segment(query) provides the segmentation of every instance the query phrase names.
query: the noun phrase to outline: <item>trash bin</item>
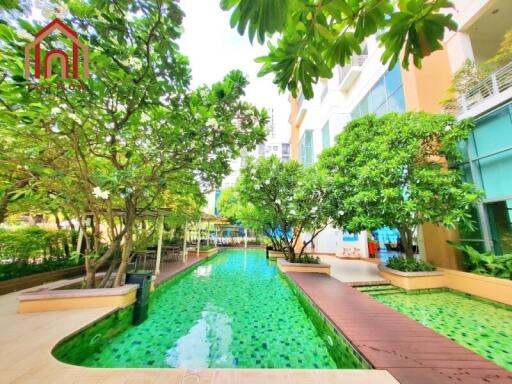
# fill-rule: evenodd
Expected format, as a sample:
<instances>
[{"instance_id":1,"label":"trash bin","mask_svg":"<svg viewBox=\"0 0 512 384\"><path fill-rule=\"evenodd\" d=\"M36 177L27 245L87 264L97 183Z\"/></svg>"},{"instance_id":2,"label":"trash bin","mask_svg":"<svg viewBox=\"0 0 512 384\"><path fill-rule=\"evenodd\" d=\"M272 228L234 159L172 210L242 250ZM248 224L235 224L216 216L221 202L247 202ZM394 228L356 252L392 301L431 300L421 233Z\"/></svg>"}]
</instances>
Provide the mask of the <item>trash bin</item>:
<instances>
[{"instance_id":1,"label":"trash bin","mask_svg":"<svg viewBox=\"0 0 512 384\"><path fill-rule=\"evenodd\" d=\"M268 260L269 256L269 251L272 251L273 250L273 246L266 246L266 257Z\"/></svg>"},{"instance_id":2,"label":"trash bin","mask_svg":"<svg viewBox=\"0 0 512 384\"><path fill-rule=\"evenodd\" d=\"M136 301L134 307L133 325L137 325L140 324L146 320L148 316L148 312L150 295L151 282L152 276L152 272L148 271L143 271L139 272L131 272L126 274L125 284L137 284L140 286L137 290L136 297Z\"/></svg>"}]
</instances>

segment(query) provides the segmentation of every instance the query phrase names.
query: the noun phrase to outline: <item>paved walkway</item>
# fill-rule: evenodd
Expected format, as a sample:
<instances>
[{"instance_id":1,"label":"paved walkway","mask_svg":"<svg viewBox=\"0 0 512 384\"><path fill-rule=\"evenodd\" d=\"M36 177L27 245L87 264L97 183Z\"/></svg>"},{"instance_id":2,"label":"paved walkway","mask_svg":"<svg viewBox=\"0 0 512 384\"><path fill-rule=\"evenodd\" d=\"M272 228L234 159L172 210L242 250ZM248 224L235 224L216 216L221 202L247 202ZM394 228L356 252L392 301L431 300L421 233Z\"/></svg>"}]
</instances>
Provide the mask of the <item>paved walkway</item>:
<instances>
[{"instance_id":1,"label":"paved walkway","mask_svg":"<svg viewBox=\"0 0 512 384\"><path fill-rule=\"evenodd\" d=\"M321 255L320 258L323 263L331 264L331 276L342 282L351 283L363 283L367 282L378 283L386 282L386 280L379 275L377 265L366 261L358 260L341 259L334 256Z\"/></svg>"},{"instance_id":2,"label":"paved walkway","mask_svg":"<svg viewBox=\"0 0 512 384\"><path fill-rule=\"evenodd\" d=\"M180 272L186 269L200 261L206 257L197 257L188 257L186 262L177 261L173 262L162 262L160 274L157 277L155 282L157 286L158 285L167 280L171 277Z\"/></svg>"},{"instance_id":3,"label":"paved walkway","mask_svg":"<svg viewBox=\"0 0 512 384\"><path fill-rule=\"evenodd\" d=\"M456 343L349 286L329 276L323 274L290 272L292 278L375 368L388 370L401 384L490 384L512 384L512 374Z\"/></svg>"},{"instance_id":4,"label":"paved walkway","mask_svg":"<svg viewBox=\"0 0 512 384\"><path fill-rule=\"evenodd\" d=\"M326 370L272 369L201 369L193 370L169 368L165 369L127 369L123 368L111 369L78 367L61 363L51 355L52 348L62 339L112 311L115 308L99 308L23 314L16 313L18 292L0 296L0 384L154 384L158 383L175 384L332 384L399 384L386 370ZM161 272L158 283L198 261L194 258L190 258L186 264L173 264Z\"/></svg>"}]
</instances>

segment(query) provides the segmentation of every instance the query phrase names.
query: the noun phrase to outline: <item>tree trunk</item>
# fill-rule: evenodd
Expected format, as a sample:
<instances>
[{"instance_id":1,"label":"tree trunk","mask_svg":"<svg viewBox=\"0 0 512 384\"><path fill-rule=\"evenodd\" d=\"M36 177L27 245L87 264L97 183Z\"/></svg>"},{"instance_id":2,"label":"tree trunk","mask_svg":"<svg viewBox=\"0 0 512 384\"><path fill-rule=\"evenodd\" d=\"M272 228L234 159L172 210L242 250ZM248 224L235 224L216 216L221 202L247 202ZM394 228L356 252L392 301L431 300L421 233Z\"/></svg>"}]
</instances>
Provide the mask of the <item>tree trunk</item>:
<instances>
[{"instance_id":1,"label":"tree trunk","mask_svg":"<svg viewBox=\"0 0 512 384\"><path fill-rule=\"evenodd\" d=\"M96 269L90 259L86 256L86 262L85 260L86 270L86 276L85 281L86 279L86 288L91 289L91 288L95 288L96 279L95 277Z\"/></svg>"},{"instance_id":2,"label":"tree trunk","mask_svg":"<svg viewBox=\"0 0 512 384\"><path fill-rule=\"evenodd\" d=\"M136 210L135 204L131 201L127 201L126 204L126 224L125 222L126 231L124 235L124 242L123 242L121 258L118 270L115 277L114 283L114 287L118 287L122 285L124 276L132 249L133 241L133 228L135 220Z\"/></svg>"},{"instance_id":3,"label":"tree trunk","mask_svg":"<svg viewBox=\"0 0 512 384\"><path fill-rule=\"evenodd\" d=\"M4 222L7 216L7 207L9 200L9 198L7 192L5 192L5 193L0 199L0 224Z\"/></svg>"},{"instance_id":4,"label":"tree trunk","mask_svg":"<svg viewBox=\"0 0 512 384\"><path fill-rule=\"evenodd\" d=\"M296 257L295 250L292 243L287 241L288 259L288 261L292 263L295 262Z\"/></svg>"},{"instance_id":5,"label":"tree trunk","mask_svg":"<svg viewBox=\"0 0 512 384\"><path fill-rule=\"evenodd\" d=\"M132 248L132 229L133 228L129 227L126 232L122 248L122 253L120 262L119 267L116 274L114 282L114 287L118 287L122 285L123 281L124 274L126 273L127 266L131 252Z\"/></svg>"},{"instance_id":6,"label":"tree trunk","mask_svg":"<svg viewBox=\"0 0 512 384\"><path fill-rule=\"evenodd\" d=\"M401 245L403 248L405 255L407 259L413 259L414 257L413 240L413 233L411 229L409 228L401 228L400 231L401 241Z\"/></svg>"}]
</instances>

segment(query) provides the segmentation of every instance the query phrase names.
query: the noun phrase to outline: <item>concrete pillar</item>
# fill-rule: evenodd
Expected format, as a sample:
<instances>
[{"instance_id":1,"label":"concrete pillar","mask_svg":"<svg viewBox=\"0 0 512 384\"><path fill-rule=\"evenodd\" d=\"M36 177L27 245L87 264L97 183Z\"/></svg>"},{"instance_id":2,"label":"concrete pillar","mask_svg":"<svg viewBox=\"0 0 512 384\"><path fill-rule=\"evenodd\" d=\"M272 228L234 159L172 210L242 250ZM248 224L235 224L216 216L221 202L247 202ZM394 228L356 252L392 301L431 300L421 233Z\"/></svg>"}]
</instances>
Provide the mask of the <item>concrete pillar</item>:
<instances>
[{"instance_id":1,"label":"concrete pillar","mask_svg":"<svg viewBox=\"0 0 512 384\"><path fill-rule=\"evenodd\" d=\"M159 220L159 227L158 242L156 260L155 275L158 275L160 272L161 255L162 249L163 234L164 226L164 217L160 216L158 220Z\"/></svg>"},{"instance_id":2,"label":"concrete pillar","mask_svg":"<svg viewBox=\"0 0 512 384\"><path fill-rule=\"evenodd\" d=\"M470 37L467 33L461 32L456 32L446 40L446 51L448 52L448 56L452 73L455 73L467 59L474 61L475 59L472 46Z\"/></svg>"},{"instance_id":3,"label":"concrete pillar","mask_svg":"<svg viewBox=\"0 0 512 384\"><path fill-rule=\"evenodd\" d=\"M197 235L197 242L196 257L199 258L200 249L201 235L201 217L198 222Z\"/></svg>"},{"instance_id":4,"label":"concrete pillar","mask_svg":"<svg viewBox=\"0 0 512 384\"><path fill-rule=\"evenodd\" d=\"M186 262L187 260L188 255L187 246L187 236L188 224L188 220L186 220L184 229L183 248L182 258L182 262Z\"/></svg>"}]
</instances>

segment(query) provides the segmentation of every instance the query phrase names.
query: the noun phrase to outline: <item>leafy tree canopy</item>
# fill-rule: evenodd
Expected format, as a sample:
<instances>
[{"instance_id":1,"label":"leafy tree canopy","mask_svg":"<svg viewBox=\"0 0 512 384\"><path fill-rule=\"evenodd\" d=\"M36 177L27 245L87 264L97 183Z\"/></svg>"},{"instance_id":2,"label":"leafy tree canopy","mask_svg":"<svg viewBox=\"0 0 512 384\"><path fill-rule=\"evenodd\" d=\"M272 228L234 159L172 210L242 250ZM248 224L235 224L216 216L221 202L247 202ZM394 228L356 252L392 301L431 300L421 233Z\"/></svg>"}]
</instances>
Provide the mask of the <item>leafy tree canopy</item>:
<instances>
[{"instance_id":1,"label":"leafy tree canopy","mask_svg":"<svg viewBox=\"0 0 512 384\"><path fill-rule=\"evenodd\" d=\"M422 58L443 47L441 43L445 29L456 30L456 24L452 19L452 15L445 12L453 4L447 0L249 0L221 0L221 7L226 10L232 10L231 25L241 34L247 33L251 42L256 37L261 44L275 34L279 34L276 43L268 42L269 54L257 60L263 64L260 75L274 73L274 81L282 91L289 90L295 97L300 89L309 100L313 95L312 85L320 78L330 78L335 65L346 65L354 54L360 54L362 44L366 38L380 31L379 40L384 49L381 62L388 63L392 68L399 60L402 53L402 66L408 68L411 56L415 66L420 67Z\"/></svg>"},{"instance_id":2,"label":"leafy tree canopy","mask_svg":"<svg viewBox=\"0 0 512 384\"><path fill-rule=\"evenodd\" d=\"M326 190L325 179L321 173L314 167L307 168L295 161L281 162L275 155L271 157L248 161L247 165L243 168L237 185L240 201L246 205L250 204L261 214L271 218L272 224L279 228L280 237L292 262L303 254L304 250L327 225L329 220L327 215L329 211L324 203ZM304 230L310 233L310 238L304 243L299 246L298 242ZM296 256L296 246L300 250Z\"/></svg>"},{"instance_id":3,"label":"leafy tree canopy","mask_svg":"<svg viewBox=\"0 0 512 384\"><path fill-rule=\"evenodd\" d=\"M471 225L470 207L480 196L471 183L464 183L460 169L447 167L446 159L455 162L461 158L459 143L466 139L474 124L470 120L456 121L453 116L411 112L402 114L391 113L380 117L368 115L352 121L336 139L335 145L321 153L320 166L330 177L329 203L330 215L335 222L350 231L373 230L386 225L400 229L403 246L408 256L412 256L412 237L415 226L426 222L452 227L457 224Z\"/></svg>"},{"instance_id":4,"label":"leafy tree canopy","mask_svg":"<svg viewBox=\"0 0 512 384\"><path fill-rule=\"evenodd\" d=\"M51 195L79 218L83 227L86 213L94 217L95 250L91 249L86 261L92 285L94 270L110 258L124 237L122 258L115 284L120 284L130 252L135 220L140 219L149 208L183 205L183 209L199 208L203 200L202 193L216 187L230 170L230 161L238 156L242 149L251 149L265 138L267 113L242 100L248 81L239 70L235 70L213 85L190 89L190 71L187 58L179 52L177 41L181 35L183 14L175 0L143 0L110 2L69 0L51 2L67 6L65 22L72 27L89 49L90 75L87 80L62 79L56 71L50 79L23 79L24 47L44 25L20 19L15 22L0 22L2 64L0 68L0 146L8 151L0 157L8 172L0 177L0 196L12 201L22 187L42 193L46 202ZM104 252L97 246L102 238L100 222L107 222L111 245ZM63 43L56 32L44 41L42 50ZM57 84L84 86L82 91L63 91L56 88ZM33 83L47 87L50 91L34 89ZM19 186L15 181L29 179L28 185Z\"/></svg>"}]
</instances>

